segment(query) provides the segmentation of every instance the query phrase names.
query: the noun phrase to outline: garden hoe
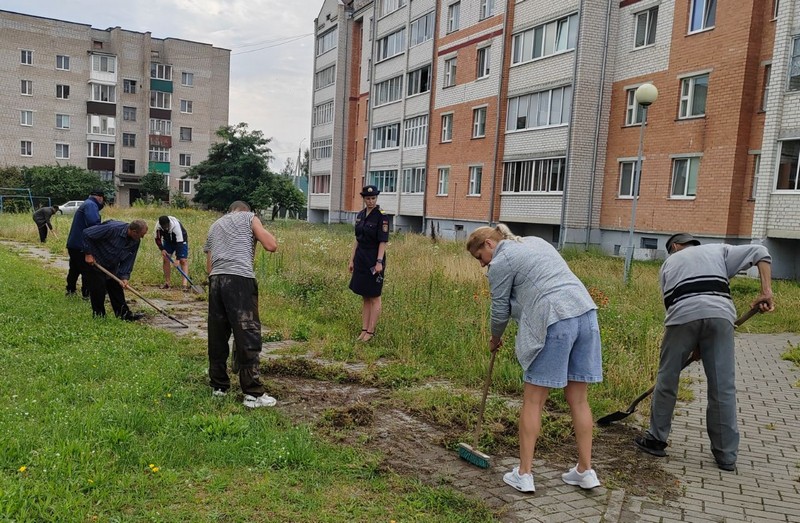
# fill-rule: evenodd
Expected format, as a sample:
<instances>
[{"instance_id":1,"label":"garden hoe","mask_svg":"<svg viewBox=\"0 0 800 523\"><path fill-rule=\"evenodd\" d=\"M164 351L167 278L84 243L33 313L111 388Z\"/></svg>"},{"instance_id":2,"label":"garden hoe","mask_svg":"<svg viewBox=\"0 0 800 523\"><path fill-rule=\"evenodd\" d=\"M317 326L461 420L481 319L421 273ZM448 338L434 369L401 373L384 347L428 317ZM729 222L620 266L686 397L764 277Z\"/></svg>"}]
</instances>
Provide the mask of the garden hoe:
<instances>
[{"instance_id":1,"label":"garden hoe","mask_svg":"<svg viewBox=\"0 0 800 523\"><path fill-rule=\"evenodd\" d=\"M179 265L174 265L172 258L167 253L165 256L171 265L173 265L178 271L187 281L190 285L191 290L198 294L203 294L204 292L203 288L199 286L194 284L187 274L181 269Z\"/></svg>"},{"instance_id":2,"label":"garden hoe","mask_svg":"<svg viewBox=\"0 0 800 523\"><path fill-rule=\"evenodd\" d=\"M597 424L601 426L607 426L612 423L624 419L633 413L640 402L654 392L655 384L635 399L625 411L618 411L602 417L597 420ZM758 305L752 308L735 321L734 326L738 327L754 315L761 311ZM681 370L685 369L690 364L700 359L700 353L696 348L682 366Z\"/></svg>"},{"instance_id":3,"label":"garden hoe","mask_svg":"<svg viewBox=\"0 0 800 523\"><path fill-rule=\"evenodd\" d=\"M148 304L154 308L163 315L174 321L179 324L184 328L188 328L189 326L185 324L162 309L150 301L145 298L139 293L131 287L127 285L127 289L140 298ZM95 268L96 267L119 284L125 288L122 282L119 278L103 267L96 262L94 264Z\"/></svg>"},{"instance_id":4,"label":"garden hoe","mask_svg":"<svg viewBox=\"0 0 800 523\"><path fill-rule=\"evenodd\" d=\"M478 444L482 429L483 417L492 375L493 368L497 351L492 351L490 359L488 371L484 385L483 392L474 434L472 447L465 443L459 443L458 450L459 456L463 459L481 468L488 468L490 465L490 456L477 450Z\"/></svg>"}]
</instances>

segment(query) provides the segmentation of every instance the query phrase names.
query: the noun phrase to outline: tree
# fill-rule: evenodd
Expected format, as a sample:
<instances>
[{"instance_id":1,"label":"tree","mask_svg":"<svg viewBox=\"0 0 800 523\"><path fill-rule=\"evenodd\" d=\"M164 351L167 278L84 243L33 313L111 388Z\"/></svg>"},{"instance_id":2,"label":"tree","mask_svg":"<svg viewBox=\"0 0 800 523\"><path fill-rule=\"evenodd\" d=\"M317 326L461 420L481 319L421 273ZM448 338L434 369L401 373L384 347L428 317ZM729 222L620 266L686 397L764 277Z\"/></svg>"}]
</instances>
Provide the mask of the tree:
<instances>
[{"instance_id":1,"label":"tree","mask_svg":"<svg viewBox=\"0 0 800 523\"><path fill-rule=\"evenodd\" d=\"M30 188L33 194L39 196L49 196L53 199L53 203L62 203L63 201L85 199L94 188L103 188L107 199L113 199L114 189L113 182L104 182L100 180L97 174L79 167L70 165L65 166L53 165L47 166L25 167L21 169L22 173L22 186Z\"/></svg>"},{"instance_id":2,"label":"tree","mask_svg":"<svg viewBox=\"0 0 800 523\"><path fill-rule=\"evenodd\" d=\"M248 201L255 208L260 208L253 196L258 193L267 197L271 186L271 180L275 175L269 171L268 165L272 158L269 146L271 139L265 138L261 131L248 131L247 123L240 123L235 126L223 126L214 133L222 140L210 148L208 158L202 162L190 168L184 178L198 179L194 201L220 211L226 210L230 203L237 200Z\"/></svg>"},{"instance_id":3,"label":"tree","mask_svg":"<svg viewBox=\"0 0 800 523\"><path fill-rule=\"evenodd\" d=\"M169 193L164 174L156 171L150 171L140 179L140 191L142 198L148 201L155 200L159 200L163 201L167 200Z\"/></svg>"}]
</instances>

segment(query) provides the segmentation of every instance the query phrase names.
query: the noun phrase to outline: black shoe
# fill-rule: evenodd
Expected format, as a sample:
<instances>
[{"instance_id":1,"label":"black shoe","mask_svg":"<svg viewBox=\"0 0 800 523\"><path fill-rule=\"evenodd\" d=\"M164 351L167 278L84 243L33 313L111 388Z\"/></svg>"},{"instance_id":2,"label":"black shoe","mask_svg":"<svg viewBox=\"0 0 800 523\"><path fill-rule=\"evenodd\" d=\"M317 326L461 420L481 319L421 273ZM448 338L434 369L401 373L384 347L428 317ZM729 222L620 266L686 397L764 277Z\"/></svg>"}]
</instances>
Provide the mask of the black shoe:
<instances>
[{"instance_id":1,"label":"black shoe","mask_svg":"<svg viewBox=\"0 0 800 523\"><path fill-rule=\"evenodd\" d=\"M663 450L667 447L667 443L645 436L638 436L634 438L634 443L643 451L657 457L664 457L668 454Z\"/></svg>"},{"instance_id":2,"label":"black shoe","mask_svg":"<svg viewBox=\"0 0 800 523\"><path fill-rule=\"evenodd\" d=\"M76 291L73 291L67 290L65 294L66 297L75 297L76 295Z\"/></svg>"},{"instance_id":3,"label":"black shoe","mask_svg":"<svg viewBox=\"0 0 800 523\"><path fill-rule=\"evenodd\" d=\"M121 318L125 321L133 322L138 321L145 317L145 314L141 313L129 313Z\"/></svg>"},{"instance_id":4,"label":"black shoe","mask_svg":"<svg viewBox=\"0 0 800 523\"><path fill-rule=\"evenodd\" d=\"M736 468L735 463L723 463L717 462L717 464L718 468L724 471L731 471L729 472L735 471Z\"/></svg>"}]
</instances>

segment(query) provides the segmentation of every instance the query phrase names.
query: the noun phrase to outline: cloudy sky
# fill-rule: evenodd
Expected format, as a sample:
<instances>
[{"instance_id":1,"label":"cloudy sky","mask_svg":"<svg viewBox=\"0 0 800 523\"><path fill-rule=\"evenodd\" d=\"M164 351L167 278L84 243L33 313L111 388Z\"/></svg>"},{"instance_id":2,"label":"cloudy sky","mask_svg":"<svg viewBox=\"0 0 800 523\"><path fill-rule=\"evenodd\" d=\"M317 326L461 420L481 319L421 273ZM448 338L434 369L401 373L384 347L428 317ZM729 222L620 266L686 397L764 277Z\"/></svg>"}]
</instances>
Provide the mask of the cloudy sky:
<instances>
[{"instance_id":1,"label":"cloudy sky","mask_svg":"<svg viewBox=\"0 0 800 523\"><path fill-rule=\"evenodd\" d=\"M272 139L271 146L277 161L272 164L275 169L280 168L288 157L296 158L300 142L305 150L309 145L313 58L313 22L324 0L9 0L1 0L0 8L10 11L88 24L99 30L119 25L124 29L151 33L154 38L174 37L207 43L231 50L230 123L246 122Z\"/></svg>"}]
</instances>

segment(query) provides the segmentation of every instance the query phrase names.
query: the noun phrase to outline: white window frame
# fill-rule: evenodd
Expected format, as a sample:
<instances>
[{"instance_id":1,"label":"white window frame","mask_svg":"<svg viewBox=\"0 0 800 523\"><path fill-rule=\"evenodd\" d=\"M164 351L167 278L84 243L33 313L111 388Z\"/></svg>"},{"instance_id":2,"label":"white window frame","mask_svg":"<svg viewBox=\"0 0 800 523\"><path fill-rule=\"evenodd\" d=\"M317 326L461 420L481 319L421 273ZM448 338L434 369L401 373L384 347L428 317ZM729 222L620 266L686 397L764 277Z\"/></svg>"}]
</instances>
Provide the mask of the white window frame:
<instances>
[{"instance_id":1,"label":"white window frame","mask_svg":"<svg viewBox=\"0 0 800 523\"><path fill-rule=\"evenodd\" d=\"M638 103L635 97L636 87L626 89L626 111L625 126L638 126L642 124L644 117L644 107Z\"/></svg>"},{"instance_id":2,"label":"white window frame","mask_svg":"<svg viewBox=\"0 0 800 523\"><path fill-rule=\"evenodd\" d=\"M123 121L131 121L133 122L137 121L137 108L132 106L123 106ZM133 118L128 118L128 116L133 116Z\"/></svg>"},{"instance_id":3,"label":"white window frame","mask_svg":"<svg viewBox=\"0 0 800 523\"><path fill-rule=\"evenodd\" d=\"M384 61L399 55L405 52L405 27L400 28L400 29L378 39L376 46L376 63Z\"/></svg>"},{"instance_id":4,"label":"white window frame","mask_svg":"<svg viewBox=\"0 0 800 523\"><path fill-rule=\"evenodd\" d=\"M311 174L311 181L310 188L312 194L330 194L330 180L331 176L328 172L327 174Z\"/></svg>"},{"instance_id":5,"label":"white window frame","mask_svg":"<svg viewBox=\"0 0 800 523\"><path fill-rule=\"evenodd\" d=\"M32 146L33 142L29 140L20 140L20 155L24 157L29 157L33 156Z\"/></svg>"},{"instance_id":6,"label":"white window frame","mask_svg":"<svg viewBox=\"0 0 800 523\"><path fill-rule=\"evenodd\" d=\"M56 99L68 100L70 96L70 86L66 84L56 84Z\"/></svg>"},{"instance_id":7,"label":"white window frame","mask_svg":"<svg viewBox=\"0 0 800 523\"><path fill-rule=\"evenodd\" d=\"M717 0L690 0L691 4L689 20L689 26L688 33L691 34L712 29L715 27ZM699 15L700 19L696 20ZM695 26L696 22L699 25Z\"/></svg>"},{"instance_id":8,"label":"white window frame","mask_svg":"<svg viewBox=\"0 0 800 523\"><path fill-rule=\"evenodd\" d=\"M191 194L192 190L192 180L188 179L179 179L178 182L178 190L183 194Z\"/></svg>"},{"instance_id":9,"label":"white window frame","mask_svg":"<svg viewBox=\"0 0 800 523\"><path fill-rule=\"evenodd\" d=\"M449 182L450 167L439 167L438 170L437 196L448 196Z\"/></svg>"},{"instance_id":10,"label":"white window frame","mask_svg":"<svg viewBox=\"0 0 800 523\"><path fill-rule=\"evenodd\" d=\"M316 42L316 55L319 56L337 47L338 26L335 26L319 35Z\"/></svg>"},{"instance_id":11,"label":"white window frame","mask_svg":"<svg viewBox=\"0 0 800 523\"><path fill-rule=\"evenodd\" d=\"M150 78L155 79L167 81L172 81L172 74L173 70L172 65L158 63L156 62L151 62L150 67Z\"/></svg>"},{"instance_id":12,"label":"white window frame","mask_svg":"<svg viewBox=\"0 0 800 523\"><path fill-rule=\"evenodd\" d=\"M312 126L317 126L327 124L333 121L334 102L333 100L329 100L314 107L312 122Z\"/></svg>"},{"instance_id":13,"label":"white window frame","mask_svg":"<svg viewBox=\"0 0 800 523\"><path fill-rule=\"evenodd\" d=\"M136 147L136 133L122 133L122 143L123 147Z\"/></svg>"},{"instance_id":14,"label":"white window frame","mask_svg":"<svg viewBox=\"0 0 800 523\"><path fill-rule=\"evenodd\" d=\"M577 45L578 15L575 13L534 27L514 34L512 38L512 66L525 63L558 54L573 51Z\"/></svg>"},{"instance_id":15,"label":"white window frame","mask_svg":"<svg viewBox=\"0 0 800 523\"><path fill-rule=\"evenodd\" d=\"M336 69L336 63L315 73L315 90L318 90L334 84L335 83Z\"/></svg>"},{"instance_id":16,"label":"white window frame","mask_svg":"<svg viewBox=\"0 0 800 523\"><path fill-rule=\"evenodd\" d=\"M170 163L171 149L169 148L161 147L150 145L148 151L148 157L149 161L154 162L163 162Z\"/></svg>"},{"instance_id":17,"label":"white window frame","mask_svg":"<svg viewBox=\"0 0 800 523\"><path fill-rule=\"evenodd\" d=\"M449 34L453 32L458 31L460 26L460 0L447 6L447 29L446 33Z\"/></svg>"},{"instance_id":18,"label":"white window frame","mask_svg":"<svg viewBox=\"0 0 800 523\"><path fill-rule=\"evenodd\" d=\"M480 0L479 9L479 20L483 20L492 16L494 11L494 0Z\"/></svg>"},{"instance_id":19,"label":"white window frame","mask_svg":"<svg viewBox=\"0 0 800 523\"><path fill-rule=\"evenodd\" d=\"M71 126L70 115L57 113L56 116L56 129L70 129Z\"/></svg>"},{"instance_id":20,"label":"white window frame","mask_svg":"<svg viewBox=\"0 0 800 523\"><path fill-rule=\"evenodd\" d=\"M407 194L420 194L425 192L425 188L426 168L424 167L403 168L402 193Z\"/></svg>"},{"instance_id":21,"label":"white window frame","mask_svg":"<svg viewBox=\"0 0 800 523\"><path fill-rule=\"evenodd\" d=\"M773 19L777 19L779 11L780 1L781 0L773 0Z\"/></svg>"},{"instance_id":22,"label":"white window frame","mask_svg":"<svg viewBox=\"0 0 800 523\"><path fill-rule=\"evenodd\" d=\"M410 48L423 43L429 40L433 39L435 23L435 13L432 11L412 21L410 25L409 35L409 48Z\"/></svg>"},{"instance_id":23,"label":"white window frame","mask_svg":"<svg viewBox=\"0 0 800 523\"><path fill-rule=\"evenodd\" d=\"M311 156L313 160L320 160L332 157L332 138L325 138L321 139L312 141Z\"/></svg>"},{"instance_id":24,"label":"white window frame","mask_svg":"<svg viewBox=\"0 0 800 523\"><path fill-rule=\"evenodd\" d=\"M190 72L183 71L181 74L181 84L182 86L193 87L194 85L194 73Z\"/></svg>"},{"instance_id":25,"label":"white window frame","mask_svg":"<svg viewBox=\"0 0 800 523\"><path fill-rule=\"evenodd\" d=\"M418 148L427 146L428 126L428 114L409 118L404 121L404 132L403 147L406 149Z\"/></svg>"},{"instance_id":26,"label":"white window frame","mask_svg":"<svg viewBox=\"0 0 800 523\"><path fill-rule=\"evenodd\" d=\"M382 170L373 170L368 172L368 184L376 186L381 193L397 193L397 179L398 171L395 169L384 169Z\"/></svg>"},{"instance_id":27,"label":"white window frame","mask_svg":"<svg viewBox=\"0 0 800 523\"><path fill-rule=\"evenodd\" d=\"M373 101L373 107L378 107L401 100L403 95L403 75L399 75L375 84L374 88L374 92L372 97Z\"/></svg>"},{"instance_id":28,"label":"white window frame","mask_svg":"<svg viewBox=\"0 0 800 523\"><path fill-rule=\"evenodd\" d=\"M116 102L116 86L103 84L91 83L91 101L95 102L115 104Z\"/></svg>"},{"instance_id":29,"label":"white window frame","mask_svg":"<svg viewBox=\"0 0 800 523\"><path fill-rule=\"evenodd\" d=\"M800 90L800 36L798 36L793 38L792 43L792 51L789 69L788 88L789 91L795 91Z\"/></svg>"},{"instance_id":30,"label":"white window frame","mask_svg":"<svg viewBox=\"0 0 800 523\"><path fill-rule=\"evenodd\" d=\"M701 156L693 155L695 156L676 156L672 157L672 177L670 187L670 199L694 199L696 198ZM676 186L680 181L678 177L683 165L687 170L681 175L685 177L681 187Z\"/></svg>"},{"instance_id":31,"label":"white window frame","mask_svg":"<svg viewBox=\"0 0 800 523\"><path fill-rule=\"evenodd\" d=\"M390 149L397 149L400 145L400 122L377 126L372 129L371 151L378 151Z\"/></svg>"},{"instance_id":32,"label":"white window frame","mask_svg":"<svg viewBox=\"0 0 800 523\"><path fill-rule=\"evenodd\" d=\"M441 143L447 143L452 142L453 130L453 121L454 113L447 113L441 115L441 125L442 129L441 134Z\"/></svg>"},{"instance_id":33,"label":"white window frame","mask_svg":"<svg viewBox=\"0 0 800 523\"><path fill-rule=\"evenodd\" d=\"M704 117L706 114L708 93L709 79L710 75L707 73L691 76L682 78L680 88L679 119L687 119ZM706 100L703 106L702 113L694 113L694 105L696 96L697 82L701 79L705 79L706 91Z\"/></svg>"},{"instance_id":34,"label":"white window frame","mask_svg":"<svg viewBox=\"0 0 800 523\"><path fill-rule=\"evenodd\" d=\"M33 66L33 50L20 49L20 65L26 65Z\"/></svg>"},{"instance_id":35,"label":"white window frame","mask_svg":"<svg viewBox=\"0 0 800 523\"><path fill-rule=\"evenodd\" d=\"M70 69L70 57L66 55L56 55L56 67L55 65L56 70L60 70L69 71Z\"/></svg>"},{"instance_id":36,"label":"white window frame","mask_svg":"<svg viewBox=\"0 0 800 523\"><path fill-rule=\"evenodd\" d=\"M762 154L758 153L754 155L754 163L753 180L751 189L751 193L750 200L756 200L758 181L760 173L761 159L761 155Z\"/></svg>"},{"instance_id":37,"label":"white window frame","mask_svg":"<svg viewBox=\"0 0 800 523\"><path fill-rule=\"evenodd\" d=\"M444 88L451 87L456 85L457 61L457 56L455 56L444 60L444 71L443 86Z\"/></svg>"},{"instance_id":38,"label":"white window frame","mask_svg":"<svg viewBox=\"0 0 800 523\"><path fill-rule=\"evenodd\" d=\"M96 72L111 73L116 73L116 57L114 56L95 54L91 54L91 69Z\"/></svg>"},{"instance_id":39,"label":"white window frame","mask_svg":"<svg viewBox=\"0 0 800 523\"><path fill-rule=\"evenodd\" d=\"M26 96L33 96L33 81L31 80L21 79L20 84L20 91L21 95Z\"/></svg>"},{"instance_id":40,"label":"white window frame","mask_svg":"<svg viewBox=\"0 0 800 523\"><path fill-rule=\"evenodd\" d=\"M123 81L123 93L130 94L137 94L137 81L132 79L125 78Z\"/></svg>"},{"instance_id":41,"label":"white window frame","mask_svg":"<svg viewBox=\"0 0 800 523\"><path fill-rule=\"evenodd\" d=\"M483 107L473 108L473 123L472 138L484 138L486 135L486 122L487 112L488 106L481 106Z\"/></svg>"},{"instance_id":42,"label":"white window frame","mask_svg":"<svg viewBox=\"0 0 800 523\"><path fill-rule=\"evenodd\" d=\"M771 80L772 66L771 64L766 64L764 69L763 82L762 97L762 101L761 110L766 112L770 85Z\"/></svg>"},{"instance_id":43,"label":"white window frame","mask_svg":"<svg viewBox=\"0 0 800 523\"><path fill-rule=\"evenodd\" d=\"M90 114L87 118L87 133L92 134L108 136L116 136L116 118L111 116Z\"/></svg>"},{"instance_id":44,"label":"white window frame","mask_svg":"<svg viewBox=\"0 0 800 523\"><path fill-rule=\"evenodd\" d=\"M517 194L563 194L565 178L566 162L566 157L548 157L516 161L504 162L502 189L502 193Z\"/></svg>"},{"instance_id":45,"label":"white window frame","mask_svg":"<svg viewBox=\"0 0 800 523\"><path fill-rule=\"evenodd\" d=\"M637 160L619 160L619 174L618 197L620 199L633 199L634 188L633 187L637 165ZM626 166L630 168L629 178L626 181L625 174Z\"/></svg>"},{"instance_id":46,"label":"white window frame","mask_svg":"<svg viewBox=\"0 0 800 523\"><path fill-rule=\"evenodd\" d=\"M58 143L58 141L55 145L55 159L70 159L70 148L69 144L65 143Z\"/></svg>"},{"instance_id":47,"label":"white window frame","mask_svg":"<svg viewBox=\"0 0 800 523\"><path fill-rule=\"evenodd\" d=\"M469 183L467 196L480 196L481 192L482 173L483 167L482 165L474 165L469 167Z\"/></svg>"},{"instance_id":48,"label":"white window frame","mask_svg":"<svg viewBox=\"0 0 800 523\"><path fill-rule=\"evenodd\" d=\"M517 132L534 129L569 125L572 105L572 85L550 89L513 97L508 99L506 127L506 133Z\"/></svg>"},{"instance_id":49,"label":"white window frame","mask_svg":"<svg viewBox=\"0 0 800 523\"><path fill-rule=\"evenodd\" d=\"M488 77L490 73L491 51L491 46L485 46L478 49L476 55L476 78L480 79Z\"/></svg>"},{"instance_id":50,"label":"white window frame","mask_svg":"<svg viewBox=\"0 0 800 523\"><path fill-rule=\"evenodd\" d=\"M192 100L181 99L180 102L180 112L184 114L192 114L193 112L193 104Z\"/></svg>"},{"instance_id":51,"label":"white window frame","mask_svg":"<svg viewBox=\"0 0 800 523\"><path fill-rule=\"evenodd\" d=\"M193 127L179 127L179 141L186 142L191 142L193 138Z\"/></svg>"},{"instance_id":52,"label":"white window frame","mask_svg":"<svg viewBox=\"0 0 800 523\"><path fill-rule=\"evenodd\" d=\"M112 159L115 158L115 143L99 142L87 142L88 148L87 157L94 158L108 158Z\"/></svg>"},{"instance_id":53,"label":"white window frame","mask_svg":"<svg viewBox=\"0 0 800 523\"><path fill-rule=\"evenodd\" d=\"M20 110L20 125L29 127L33 126L33 110Z\"/></svg>"},{"instance_id":54,"label":"white window frame","mask_svg":"<svg viewBox=\"0 0 800 523\"><path fill-rule=\"evenodd\" d=\"M172 126L172 121L167 119L149 118L149 134L171 136Z\"/></svg>"},{"instance_id":55,"label":"white window frame","mask_svg":"<svg viewBox=\"0 0 800 523\"><path fill-rule=\"evenodd\" d=\"M789 140L781 140L778 153L778 166L774 184L775 191L797 193L800 189L800 139L791 139ZM795 144L797 151L790 156L784 153L785 145L790 142ZM786 187L780 187L784 171L786 171L786 182L788 182ZM784 158L790 159L790 162L783 162ZM784 169L784 165L789 165L789 170Z\"/></svg>"},{"instance_id":56,"label":"white window frame","mask_svg":"<svg viewBox=\"0 0 800 523\"><path fill-rule=\"evenodd\" d=\"M377 12L377 17L381 18L402 8L406 6L406 0L379 0Z\"/></svg>"},{"instance_id":57,"label":"white window frame","mask_svg":"<svg viewBox=\"0 0 800 523\"><path fill-rule=\"evenodd\" d=\"M655 45L655 41L657 32L657 26L659 6L655 6L643 11L638 12L634 14L634 49L639 49ZM642 27L641 21L644 22Z\"/></svg>"},{"instance_id":58,"label":"white window frame","mask_svg":"<svg viewBox=\"0 0 800 523\"><path fill-rule=\"evenodd\" d=\"M172 93L165 92L161 91L151 90L150 95L149 108L154 108L164 109L171 110L171 103Z\"/></svg>"},{"instance_id":59,"label":"white window frame","mask_svg":"<svg viewBox=\"0 0 800 523\"><path fill-rule=\"evenodd\" d=\"M189 153L179 153L179 166L184 167L191 167L192 165L192 155Z\"/></svg>"},{"instance_id":60,"label":"white window frame","mask_svg":"<svg viewBox=\"0 0 800 523\"><path fill-rule=\"evenodd\" d=\"M430 91L431 87L431 64L427 64L427 65L411 71L407 75L407 90L406 95L410 97L416 95L425 93Z\"/></svg>"}]
</instances>

